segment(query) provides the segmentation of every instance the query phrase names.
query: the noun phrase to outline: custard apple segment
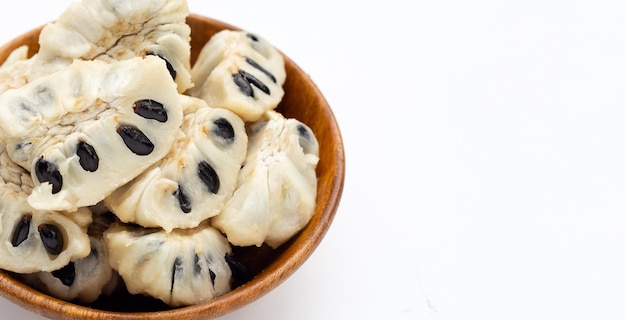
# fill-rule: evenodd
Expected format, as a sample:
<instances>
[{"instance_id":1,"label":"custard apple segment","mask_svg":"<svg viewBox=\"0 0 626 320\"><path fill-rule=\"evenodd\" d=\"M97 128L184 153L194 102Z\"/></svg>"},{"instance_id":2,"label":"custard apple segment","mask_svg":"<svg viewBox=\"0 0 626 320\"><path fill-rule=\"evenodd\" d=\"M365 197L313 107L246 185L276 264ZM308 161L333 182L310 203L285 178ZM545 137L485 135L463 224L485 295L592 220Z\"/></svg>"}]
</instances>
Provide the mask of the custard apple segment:
<instances>
[{"instance_id":1,"label":"custard apple segment","mask_svg":"<svg viewBox=\"0 0 626 320\"><path fill-rule=\"evenodd\" d=\"M120 274L130 294L144 294L157 298L174 307L199 303L228 292L231 288L231 270L224 257L231 254L231 248L227 240L216 230L205 224L193 229L177 229L170 233L157 229L146 229L115 223L105 234L104 238L109 254L110 265Z\"/></svg>"},{"instance_id":2,"label":"custard apple segment","mask_svg":"<svg viewBox=\"0 0 626 320\"><path fill-rule=\"evenodd\" d=\"M85 207L73 212L57 212L46 210L37 210L28 205L27 198L33 186L29 173L15 163L8 157L4 145L0 144L0 255L4 258L0 259L0 268L19 273L26 273L55 270L65 265L71 260L80 258L89 254L89 240L86 233L87 226L91 221L91 211Z\"/></svg>"},{"instance_id":3,"label":"custard apple segment","mask_svg":"<svg viewBox=\"0 0 626 320\"><path fill-rule=\"evenodd\" d=\"M248 150L245 161L238 178L238 186L232 197L227 203L222 212L211 220L212 225L224 233L232 244L240 246L261 245L265 243L275 248L285 242L305 226L313 215L317 190L317 179L315 170L319 157L319 148L317 140L309 127L295 119L287 119L277 112L268 111L263 119L250 125Z\"/></svg>"},{"instance_id":4,"label":"custard apple segment","mask_svg":"<svg viewBox=\"0 0 626 320\"><path fill-rule=\"evenodd\" d=\"M132 1L102 0L84 0L71 4L68 8L56 21L45 26L40 35L40 49L35 59L33 71L30 76L33 79L62 69L77 59L84 60L102 60L107 61L124 60L139 56L155 55L165 60L169 68L176 71L172 76L176 82L180 93L192 87L190 69L190 29L185 20L189 12L187 2L183 0L157 1L136 0Z\"/></svg>"},{"instance_id":5,"label":"custard apple segment","mask_svg":"<svg viewBox=\"0 0 626 320\"><path fill-rule=\"evenodd\" d=\"M217 33L203 47L195 64L192 69L192 81L197 85L189 91L190 95L202 98L212 107L229 109L237 114L245 121L257 121L266 111L275 109L285 93L282 86L286 78L283 56L266 40L249 32L224 30Z\"/></svg>"},{"instance_id":6,"label":"custard apple segment","mask_svg":"<svg viewBox=\"0 0 626 320\"><path fill-rule=\"evenodd\" d=\"M229 110L208 107L203 101L190 97L186 97L187 104L194 104L195 112L185 115L182 127L169 154L133 181L118 189L105 199L105 204L124 222L133 222L145 227L159 227L169 232L176 228L194 228L202 222L218 214L232 194L237 184L238 175L246 153L248 140L243 121ZM197 106L199 100L202 106Z\"/></svg>"},{"instance_id":7,"label":"custard apple segment","mask_svg":"<svg viewBox=\"0 0 626 320\"><path fill-rule=\"evenodd\" d=\"M65 266L57 270L45 272L38 272L30 274L22 275L23 279L32 286L55 297L68 301L77 300L83 303L91 303L98 299L101 295L108 293L109 287L116 279L116 275L108 262L106 248L102 239L98 239L94 237L90 237L90 253L86 257L72 261Z\"/></svg>"},{"instance_id":8,"label":"custard apple segment","mask_svg":"<svg viewBox=\"0 0 626 320\"><path fill-rule=\"evenodd\" d=\"M168 153L174 141L174 137L182 122L182 109L178 92L166 69L162 60L157 57L146 57L108 63L100 61L83 61L77 60L64 70L45 77L41 77L18 89L0 95L0 127L8 144L9 155L16 163L30 170L36 185L29 199L29 204L36 208L58 210L75 210L79 207L96 204L118 187L131 180ZM166 120L154 119L152 109L166 115ZM148 107L148 115L142 113Z\"/></svg>"}]
</instances>

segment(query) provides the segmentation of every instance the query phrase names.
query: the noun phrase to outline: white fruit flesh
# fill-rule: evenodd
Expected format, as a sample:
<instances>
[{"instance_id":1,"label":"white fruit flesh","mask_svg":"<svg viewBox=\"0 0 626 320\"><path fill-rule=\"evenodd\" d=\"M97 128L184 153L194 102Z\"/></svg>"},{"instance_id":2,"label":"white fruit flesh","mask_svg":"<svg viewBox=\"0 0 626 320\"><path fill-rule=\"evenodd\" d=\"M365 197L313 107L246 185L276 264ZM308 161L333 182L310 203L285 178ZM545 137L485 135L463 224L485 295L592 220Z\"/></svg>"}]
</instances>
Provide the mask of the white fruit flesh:
<instances>
[{"instance_id":1,"label":"white fruit flesh","mask_svg":"<svg viewBox=\"0 0 626 320\"><path fill-rule=\"evenodd\" d=\"M36 78L64 68L76 59L85 60L100 60L109 61L122 60L154 54L160 56L171 64L177 74L175 79L180 93L192 87L190 71L190 27L184 22L189 12L187 2L183 0L139 0L127 1L105 0L84 0L71 4L65 12L54 22L46 26L42 31L40 37L40 46L31 77Z\"/></svg>"},{"instance_id":2,"label":"white fruit flesh","mask_svg":"<svg viewBox=\"0 0 626 320\"><path fill-rule=\"evenodd\" d=\"M24 85L29 81L28 76L31 70L33 59L27 59L28 47L26 46L20 46L11 52L11 53L0 67L0 95L10 89L18 88Z\"/></svg>"},{"instance_id":3,"label":"white fruit flesh","mask_svg":"<svg viewBox=\"0 0 626 320\"><path fill-rule=\"evenodd\" d=\"M83 258L74 261L74 273L71 285L65 284L51 272L39 272L22 276L23 279L36 288L53 296L68 301L77 300L83 303L91 303L98 299L107 289L111 282L116 280L115 275L107 260L106 248L102 239L91 238L91 251L89 255Z\"/></svg>"},{"instance_id":4,"label":"white fruit flesh","mask_svg":"<svg viewBox=\"0 0 626 320\"><path fill-rule=\"evenodd\" d=\"M224 232L231 243L240 246L261 245L265 242L272 247L277 247L286 241L307 224L313 213L316 199L317 181L315 170L318 160L318 143L310 129L295 119L286 119L276 112L268 112L268 118L252 126L249 135L249 143L247 156L239 176L239 184L234 194L221 213L212 219L212 225Z\"/></svg>"},{"instance_id":5,"label":"white fruit flesh","mask_svg":"<svg viewBox=\"0 0 626 320\"><path fill-rule=\"evenodd\" d=\"M161 59L153 56L108 63L97 61L76 61L65 70L40 78L18 89L9 91L0 96L0 127L8 144L9 155L17 164L30 169L34 181L38 182L35 167L40 158L54 164L63 178L63 186L59 192L53 193L53 186L49 182L37 183L29 199L29 204L36 208L56 210L75 210L80 207L94 205L118 187L129 181L168 153L174 141L174 133L178 131L182 120L182 108L179 101L180 97ZM132 126L142 131L154 145L154 150L149 155L139 155L130 150L117 132L120 126ZM168 118L165 123L141 117L133 111L133 104L140 99L149 99L161 103L166 110ZM77 145L79 141L86 142L94 148L100 159L98 169L92 173L81 167L77 154Z\"/></svg>"},{"instance_id":6,"label":"white fruit flesh","mask_svg":"<svg viewBox=\"0 0 626 320\"><path fill-rule=\"evenodd\" d=\"M159 227L169 232L175 228L192 228L197 226L203 221L218 214L235 189L240 168L245 156L248 141L243 121L229 110L209 108L205 104L185 116L181 130L173 147L169 154L133 181L118 189L111 195L105 199L105 204L124 222L132 222L145 227ZM219 180L219 188L216 193L209 191L199 175L199 165L202 161L209 164L215 171ZM219 129L216 123L227 123L232 127L233 141L225 141L214 131ZM190 104L198 104L198 99L189 97ZM182 210L184 205L188 205L188 211Z\"/></svg>"},{"instance_id":7,"label":"white fruit flesh","mask_svg":"<svg viewBox=\"0 0 626 320\"><path fill-rule=\"evenodd\" d=\"M212 107L229 109L237 114L245 121L255 121L261 117L265 111L272 110L277 107L284 94L282 86L286 78L283 56L268 42L262 38L244 31L234 31L224 30L214 35L201 50L197 61L192 70L192 79L196 86L190 90L189 94L204 99ZM253 96L244 94L232 78L243 70L267 87L268 93L264 92L249 81L246 82L249 86ZM250 64L247 59L251 60L264 70Z\"/></svg>"},{"instance_id":8,"label":"white fruit flesh","mask_svg":"<svg viewBox=\"0 0 626 320\"><path fill-rule=\"evenodd\" d=\"M34 210L27 202L27 196L32 187L32 182L28 173L9 159L3 147L0 143L0 257L0 268L20 273L28 273L40 271L50 271L58 269L75 259L83 257L89 254L89 240L86 233L87 226L91 221L91 212L86 207L72 213L64 213L45 210ZM51 224L57 226L61 232L65 243L60 254L56 255L49 254L42 243L41 236L38 231L38 225ZM26 214L30 217L27 234L19 244L13 240L19 224Z\"/></svg>"},{"instance_id":9,"label":"white fruit flesh","mask_svg":"<svg viewBox=\"0 0 626 320\"><path fill-rule=\"evenodd\" d=\"M232 252L228 241L216 230L205 224L193 229L176 230L170 233L154 229L134 228L116 224L103 234L109 253L109 263L119 273L131 294L146 294L161 300L171 306L179 306L199 303L228 292L231 286L231 271L224 257Z\"/></svg>"}]
</instances>

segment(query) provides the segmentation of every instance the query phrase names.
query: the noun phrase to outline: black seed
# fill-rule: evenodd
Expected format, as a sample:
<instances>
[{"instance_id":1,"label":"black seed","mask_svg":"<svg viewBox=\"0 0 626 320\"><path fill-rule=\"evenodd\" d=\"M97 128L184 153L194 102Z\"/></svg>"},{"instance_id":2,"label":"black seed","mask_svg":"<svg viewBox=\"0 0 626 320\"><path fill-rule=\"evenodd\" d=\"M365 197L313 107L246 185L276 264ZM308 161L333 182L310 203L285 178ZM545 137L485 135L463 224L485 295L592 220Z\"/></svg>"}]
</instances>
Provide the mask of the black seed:
<instances>
[{"instance_id":1,"label":"black seed","mask_svg":"<svg viewBox=\"0 0 626 320\"><path fill-rule=\"evenodd\" d=\"M172 65L163 55L157 54L150 52L148 52L147 55L153 55L158 57L165 61L167 69L171 76L175 81L177 74L177 73L173 66Z\"/></svg>"},{"instance_id":2,"label":"black seed","mask_svg":"<svg viewBox=\"0 0 626 320\"><path fill-rule=\"evenodd\" d=\"M74 283L76 274L74 262L70 262L69 264L62 268L58 270L54 271L51 272L52 276L59 279L65 286L69 287Z\"/></svg>"},{"instance_id":3,"label":"black seed","mask_svg":"<svg viewBox=\"0 0 626 320\"><path fill-rule=\"evenodd\" d=\"M47 252L52 255L59 255L63 250L64 246L64 242L63 235L61 231L57 226L50 224L43 224L38 226L38 229L42 243Z\"/></svg>"},{"instance_id":4,"label":"black seed","mask_svg":"<svg viewBox=\"0 0 626 320\"><path fill-rule=\"evenodd\" d=\"M201 274L202 270L202 268L200 264L200 258L197 253L196 253L194 257L194 276L198 276Z\"/></svg>"},{"instance_id":5,"label":"black seed","mask_svg":"<svg viewBox=\"0 0 626 320\"><path fill-rule=\"evenodd\" d=\"M272 82L276 83L277 81L274 75L260 65L255 61L248 57L245 58L245 59L247 63L262 72L269 77L272 81Z\"/></svg>"},{"instance_id":6,"label":"black seed","mask_svg":"<svg viewBox=\"0 0 626 320\"><path fill-rule=\"evenodd\" d=\"M216 274L210 269L209 268L209 273L211 281L214 287L214 283L216 278Z\"/></svg>"},{"instance_id":7,"label":"black seed","mask_svg":"<svg viewBox=\"0 0 626 320\"><path fill-rule=\"evenodd\" d=\"M35 165L35 170L36 176L40 183L49 182L52 186L52 194L58 193L61 189L63 184L63 180L61 175L56 166L56 165L43 159L42 155L38 160Z\"/></svg>"},{"instance_id":8,"label":"black seed","mask_svg":"<svg viewBox=\"0 0 626 320\"><path fill-rule=\"evenodd\" d=\"M127 147L134 153L142 156L150 154L154 149L154 145L145 134L138 129L130 126L120 126L117 128L117 132L121 137Z\"/></svg>"},{"instance_id":9,"label":"black seed","mask_svg":"<svg viewBox=\"0 0 626 320\"><path fill-rule=\"evenodd\" d=\"M212 271L209 266L213 263L213 257L210 253L206 256L205 257L212 285L214 286L215 284L216 275L215 272Z\"/></svg>"},{"instance_id":10,"label":"black seed","mask_svg":"<svg viewBox=\"0 0 626 320\"><path fill-rule=\"evenodd\" d=\"M191 212L191 205L190 201L185 193L182 188L180 184L179 184L177 189L173 194L177 199L179 203L180 209L185 213L187 213Z\"/></svg>"},{"instance_id":11,"label":"black seed","mask_svg":"<svg viewBox=\"0 0 626 320\"><path fill-rule=\"evenodd\" d=\"M99 164L99 158L95 150L91 145L84 141L80 141L77 145L77 149L76 153L79 158L79 162L82 168L87 171L91 172L95 172L98 168Z\"/></svg>"},{"instance_id":12,"label":"black seed","mask_svg":"<svg viewBox=\"0 0 626 320\"><path fill-rule=\"evenodd\" d=\"M220 181L218 176L216 172L211 165L204 161L201 161L198 166L198 174L203 183L207 186L210 192L215 194L219 191L220 185Z\"/></svg>"},{"instance_id":13,"label":"black seed","mask_svg":"<svg viewBox=\"0 0 626 320\"><path fill-rule=\"evenodd\" d=\"M143 99L135 102L133 106L134 112L144 118L149 119L155 120L162 123L167 122L168 118L167 112L162 104L156 101L149 99Z\"/></svg>"},{"instance_id":14,"label":"black seed","mask_svg":"<svg viewBox=\"0 0 626 320\"><path fill-rule=\"evenodd\" d=\"M15 247L19 246L20 244L28 238L29 233L30 229L30 225L32 218L32 214L26 214L22 216L15 229L12 237L11 244Z\"/></svg>"},{"instance_id":15,"label":"black seed","mask_svg":"<svg viewBox=\"0 0 626 320\"><path fill-rule=\"evenodd\" d=\"M304 125L300 124L297 127L298 132L300 136L308 140L310 139L310 133L309 131Z\"/></svg>"},{"instance_id":16,"label":"black seed","mask_svg":"<svg viewBox=\"0 0 626 320\"><path fill-rule=\"evenodd\" d=\"M233 78L234 82L239 88L241 92L245 95L250 97L254 97L254 92L251 86L246 80L243 75L239 74L241 73L235 73L237 74L233 74Z\"/></svg>"},{"instance_id":17,"label":"black seed","mask_svg":"<svg viewBox=\"0 0 626 320\"><path fill-rule=\"evenodd\" d=\"M270 93L270 89L258 79L245 71L241 70L240 73L248 83L255 86L259 89L265 93L269 95Z\"/></svg>"},{"instance_id":18,"label":"black seed","mask_svg":"<svg viewBox=\"0 0 626 320\"><path fill-rule=\"evenodd\" d=\"M233 127L231 123L227 119L223 118L219 118L213 121L214 126L212 132L215 135L223 139L226 144L232 144L235 139L235 132Z\"/></svg>"},{"instance_id":19,"label":"black seed","mask_svg":"<svg viewBox=\"0 0 626 320\"><path fill-rule=\"evenodd\" d=\"M213 286L215 285L216 274L209 267L208 269L210 278ZM213 262L213 257L210 253L205 257L207 265L208 266L210 266Z\"/></svg>"},{"instance_id":20,"label":"black seed","mask_svg":"<svg viewBox=\"0 0 626 320\"><path fill-rule=\"evenodd\" d=\"M259 41L257 36L256 36L253 34L250 33L246 34L247 37L253 41L257 42L258 41Z\"/></svg>"},{"instance_id":21,"label":"black seed","mask_svg":"<svg viewBox=\"0 0 626 320\"><path fill-rule=\"evenodd\" d=\"M30 142L19 142L14 145L14 148L15 152L18 152L27 147L33 144Z\"/></svg>"},{"instance_id":22,"label":"black seed","mask_svg":"<svg viewBox=\"0 0 626 320\"><path fill-rule=\"evenodd\" d=\"M173 292L174 285L176 278L180 278L182 275L183 268L182 267L182 259L179 257L177 257L174 262L173 266L172 267L171 286L171 290L169 291Z\"/></svg>"},{"instance_id":23,"label":"black seed","mask_svg":"<svg viewBox=\"0 0 626 320\"><path fill-rule=\"evenodd\" d=\"M254 92L252 86L253 85L265 93L269 95L270 93L270 89L258 79L251 74L245 71L241 70L240 69L239 73L233 74L233 79L235 83L243 94L250 97L254 97Z\"/></svg>"},{"instance_id":24,"label":"black seed","mask_svg":"<svg viewBox=\"0 0 626 320\"><path fill-rule=\"evenodd\" d=\"M252 279L252 277L247 267L242 263L236 259L235 259L233 255L225 254L225 260L229 266L231 270L233 278L242 282L243 283L247 282Z\"/></svg>"},{"instance_id":25,"label":"black seed","mask_svg":"<svg viewBox=\"0 0 626 320\"><path fill-rule=\"evenodd\" d=\"M314 148L315 144L315 140L312 133L310 128L303 124L299 123L296 128L299 136L298 142L302 149L305 154L312 154L317 151Z\"/></svg>"}]
</instances>

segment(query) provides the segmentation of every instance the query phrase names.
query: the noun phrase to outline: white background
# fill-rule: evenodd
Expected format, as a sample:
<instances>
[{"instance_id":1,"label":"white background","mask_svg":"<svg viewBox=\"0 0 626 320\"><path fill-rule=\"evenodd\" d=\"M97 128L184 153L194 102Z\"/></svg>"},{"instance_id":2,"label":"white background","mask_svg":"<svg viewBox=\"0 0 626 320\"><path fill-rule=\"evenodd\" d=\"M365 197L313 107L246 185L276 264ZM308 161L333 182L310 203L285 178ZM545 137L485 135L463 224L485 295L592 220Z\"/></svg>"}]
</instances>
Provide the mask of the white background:
<instances>
[{"instance_id":1,"label":"white background","mask_svg":"<svg viewBox=\"0 0 626 320\"><path fill-rule=\"evenodd\" d=\"M399 319L456 320L475 319L626 319L626 178L626 2L602 0L449 1L227 1L189 0L191 11L236 25L264 36L310 74L328 100L342 129L346 152L347 168L343 199L331 229L313 256L278 289L223 319ZM21 1L11 1L11 9L0 10L0 44L57 16L70 1ZM36 317L4 300L0 300L1 319L32 319Z\"/></svg>"}]
</instances>

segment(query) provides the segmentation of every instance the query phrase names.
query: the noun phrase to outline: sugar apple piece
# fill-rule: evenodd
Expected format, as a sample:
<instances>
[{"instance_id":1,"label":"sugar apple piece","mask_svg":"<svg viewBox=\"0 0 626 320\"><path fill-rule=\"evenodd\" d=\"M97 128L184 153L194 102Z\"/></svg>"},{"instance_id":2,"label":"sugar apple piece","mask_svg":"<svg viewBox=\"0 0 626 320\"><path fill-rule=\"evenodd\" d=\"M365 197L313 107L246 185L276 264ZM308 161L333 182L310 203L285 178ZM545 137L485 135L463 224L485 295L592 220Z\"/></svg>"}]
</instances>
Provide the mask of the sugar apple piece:
<instances>
[{"instance_id":1,"label":"sugar apple piece","mask_svg":"<svg viewBox=\"0 0 626 320\"><path fill-rule=\"evenodd\" d=\"M52 296L68 301L76 300L83 303L89 303L93 302L103 295L109 295L116 289L119 282L119 277L108 264L108 253L102 237L104 232L116 218L111 214L94 214L94 221L90 224L87 232L90 240L90 252L88 256L72 261L58 270L20 275L23 280L33 287Z\"/></svg>"},{"instance_id":2,"label":"sugar apple piece","mask_svg":"<svg viewBox=\"0 0 626 320\"><path fill-rule=\"evenodd\" d=\"M285 242L306 225L314 211L317 189L317 179L315 170L318 162L319 147L316 138L310 128L296 119L287 119L277 112L269 111L265 118L251 125L248 133L249 141L247 156L238 178L238 186L232 197L227 203L222 212L211 220L212 225L225 233L230 243L239 246L261 245L265 242L274 249Z\"/></svg>"},{"instance_id":3,"label":"sugar apple piece","mask_svg":"<svg viewBox=\"0 0 626 320\"><path fill-rule=\"evenodd\" d=\"M199 97L207 101L210 106L218 108L226 108L236 113L245 121L254 121L260 118L265 111L274 109L282 99L284 91L282 86L286 78L283 56L268 41L261 37L248 32L224 30L214 35L202 49L197 60L192 69L192 81L197 85L188 92L192 96Z\"/></svg>"},{"instance_id":4,"label":"sugar apple piece","mask_svg":"<svg viewBox=\"0 0 626 320\"><path fill-rule=\"evenodd\" d=\"M27 197L33 186L29 173L19 166L12 162L8 156L4 145L0 144L0 257L0 268L19 273L28 273L42 271L51 271L61 268L72 260L84 257L89 254L90 246L86 229L92 218L90 209L81 208L75 212L56 212L44 210L36 210L27 203Z\"/></svg>"},{"instance_id":5,"label":"sugar apple piece","mask_svg":"<svg viewBox=\"0 0 626 320\"><path fill-rule=\"evenodd\" d=\"M216 230L205 224L193 229L177 229L169 233L159 229L149 229L116 223L103 235L109 254L110 265L119 273L130 293L147 295L161 300L174 307L196 304L228 292L231 288L231 270L227 260L231 253L231 248L227 240Z\"/></svg>"},{"instance_id":6,"label":"sugar apple piece","mask_svg":"<svg viewBox=\"0 0 626 320\"><path fill-rule=\"evenodd\" d=\"M181 93L192 87L190 71L190 29L185 20L189 13L188 4L183 0L137 0L129 1L107 0L83 0L72 4L54 22L44 27L39 38L40 48L35 60L35 66L31 77L35 78L64 68L76 59L87 60L124 60L138 56L155 55L166 61L167 68Z\"/></svg>"},{"instance_id":7,"label":"sugar apple piece","mask_svg":"<svg viewBox=\"0 0 626 320\"><path fill-rule=\"evenodd\" d=\"M35 183L33 191L27 201L36 209L64 210L73 211L80 207L94 205L118 187L131 180L169 152L182 121L182 108L180 104L180 96L171 80L162 60L156 57L146 57L108 63L100 61L83 61L77 60L64 70L35 80L20 88L6 92L0 96L0 130L7 142L8 155L17 163L30 171Z\"/></svg>"},{"instance_id":8,"label":"sugar apple piece","mask_svg":"<svg viewBox=\"0 0 626 320\"><path fill-rule=\"evenodd\" d=\"M31 274L21 275L22 279L27 283L35 288L52 296L68 301L76 300L85 303L90 303L95 301L102 295L108 295L111 290L111 283L117 279L107 260L106 252L106 248L102 239L91 238L91 250L88 256L71 262L57 270L49 272L39 272Z\"/></svg>"},{"instance_id":9,"label":"sugar apple piece","mask_svg":"<svg viewBox=\"0 0 626 320\"><path fill-rule=\"evenodd\" d=\"M170 153L140 176L126 185L118 189L105 199L105 205L124 222L131 222L146 227L159 227L169 232L175 228L190 228L198 226L201 222L219 213L236 188L238 174L245 156L248 142L243 121L229 110L209 107L197 98L187 97L192 105L200 103L205 105L192 113L185 115L181 130Z\"/></svg>"}]
</instances>

